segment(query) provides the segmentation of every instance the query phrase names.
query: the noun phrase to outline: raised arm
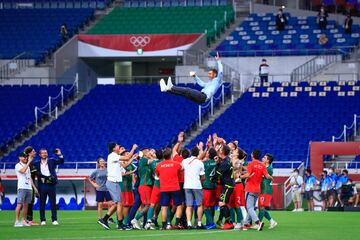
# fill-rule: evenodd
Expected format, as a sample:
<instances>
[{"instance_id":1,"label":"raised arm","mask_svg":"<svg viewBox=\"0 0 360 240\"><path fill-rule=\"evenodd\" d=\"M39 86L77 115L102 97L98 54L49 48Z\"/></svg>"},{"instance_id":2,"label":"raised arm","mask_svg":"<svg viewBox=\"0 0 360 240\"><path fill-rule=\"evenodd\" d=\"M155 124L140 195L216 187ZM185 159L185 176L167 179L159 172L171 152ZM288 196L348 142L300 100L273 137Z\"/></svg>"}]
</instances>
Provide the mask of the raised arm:
<instances>
[{"instance_id":1,"label":"raised arm","mask_svg":"<svg viewBox=\"0 0 360 240\"><path fill-rule=\"evenodd\" d=\"M193 76L197 84L202 87L205 87L206 83L201 80L198 76L195 75Z\"/></svg>"},{"instance_id":2,"label":"raised arm","mask_svg":"<svg viewBox=\"0 0 360 240\"><path fill-rule=\"evenodd\" d=\"M223 65L222 65L220 56L218 52L217 51L217 56L216 54L215 59L217 63L218 72L218 76L217 77L219 81L222 81L223 73Z\"/></svg>"},{"instance_id":3,"label":"raised arm","mask_svg":"<svg viewBox=\"0 0 360 240\"><path fill-rule=\"evenodd\" d=\"M135 143L132 147L132 148L128 155L124 156L120 156L119 159L121 161L126 161L130 160L133 155L134 155L134 151L137 149L138 145L136 144Z\"/></svg>"},{"instance_id":4,"label":"raised arm","mask_svg":"<svg viewBox=\"0 0 360 240\"><path fill-rule=\"evenodd\" d=\"M179 154L179 151L182 145L182 143L184 139L184 132L180 132L178 135L178 140L176 144L174 146L172 150L172 159L175 155Z\"/></svg>"},{"instance_id":5,"label":"raised arm","mask_svg":"<svg viewBox=\"0 0 360 240\"><path fill-rule=\"evenodd\" d=\"M58 158L59 159L54 159L54 161L55 165L59 165L64 163L64 158L62 154L60 149L58 147L56 150L55 148L55 153Z\"/></svg>"}]
</instances>

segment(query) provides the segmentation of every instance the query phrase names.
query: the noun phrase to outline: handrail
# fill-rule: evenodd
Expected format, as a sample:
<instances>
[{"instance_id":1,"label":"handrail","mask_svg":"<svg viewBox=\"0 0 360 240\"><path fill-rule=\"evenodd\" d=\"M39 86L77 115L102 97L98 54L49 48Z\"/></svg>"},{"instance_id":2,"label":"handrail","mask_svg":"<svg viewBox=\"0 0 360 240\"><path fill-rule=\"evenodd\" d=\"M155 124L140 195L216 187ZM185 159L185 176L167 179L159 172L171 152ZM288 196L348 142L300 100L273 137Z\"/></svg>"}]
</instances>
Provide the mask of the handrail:
<instances>
[{"instance_id":1,"label":"handrail","mask_svg":"<svg viewBox=\"0 0 360 240\"><path fill-rule=\"evenodd\" d=\"M349 134L348 136L347 131L353 129L353 136L357 136L357 131L358 125L357 127L358 121L359 118L360 120L360 115L354 114L354 117L352 122L350 126L344 125L343 126L343 130L339 136L338 137L334 136L332 136L332 142L335 142L337 140L341 140L345 142L348 141Z\"/></svg>"},{"instance_id":2,"label":"handrail","mask_svg":"<svg viewBox=\"0 0 360 240\"><path fill-rule=\"evenodd\" d=\"M75 165L75 166L74 170L83 169L78 166L82 165L85 165L94 164L96 167L97 163L96 161L74 161L72 162L66 161L58 167L57 172L60 168L61 170L61 166L68 165ZM0 172L5 172L7 168L6 169L6 165L14 165L18 163L19 162L0 162L0 166L3 165L3 166L4 167L0 168ZM286 164L290 164L295 165L301 163L300 161L274 161L273 164L279 164L283 163ZM82 168L85 169L89 169L87 168Z\"/></svg>"},{"instance_id":3,"label":"handrail","mask_svg":"<svg viewBox=\"0 0 360 240\"><path fill-rule=\"evenodd\" d=\"M338 53L338 55L320 55L315 57L294 69L291 74L291 81L308 81L319 72L324 69L331 64L337 62L341 61L341 57Z\"/></svg>"},{"instance_id":4,"label":"handrail","mask_svg":"<svg viewBox=\"0 0 360 240\"><path fill-rule=\"evenodd\" d=\"M18 55L4 64L0 66L0 81L1 83L8 78L10 78L15 75L20 73L24 69L29 66L35 63L34 62L34 61L23 56L27 56L29 54L25 52L22 52L22 53Z\"/></svg>"},{"instance_id":5,"label":"handrail","mask_svg":"<svg viewBox=\"0 0 360 240\"><path fill-rule=\"evenodd\" d=\"M357 47L357 45L349 46L351 45L347 46L344 46L332 48L316 49L278 49L256 50L248 50L226 51L217 51L221 55L225 56L225 55L233 57L245 57L243 56L250 57L248 56L254 57L259 56L257 57L270 56L285 56L300 55L304 56L305 55L309 56L310 55L327 55L346 54L344 55L350 54L351 51ZM215 55L215 51L211 51L211 55Z\"/></svg>"},{"instance_id":6,"label":"handrail","mask_svg":"<svg viewBox=\"0 0 360 240\"><path fill-rule=\"evenodd\" d=\"M49 115L47 116L51 117L53 116L57 120L59 107L63 107L65 98L64 96L65 92L70 94L71 92L75 90L74 95L78 95L79 89L78 85L79 83L78 78L78 74L76 74L75 80L71 87L68 89L61 85L61 89L59 93L55 97L49 96L48 99L47 103L42 107L35 106L34 110L35 120L35 125L36 129L38 127L39 119L39 113L43 115ZM57 99L60 98L60 102L56 103L56 101L53 105L52 101Z\"/></svg>"}]
</instances>

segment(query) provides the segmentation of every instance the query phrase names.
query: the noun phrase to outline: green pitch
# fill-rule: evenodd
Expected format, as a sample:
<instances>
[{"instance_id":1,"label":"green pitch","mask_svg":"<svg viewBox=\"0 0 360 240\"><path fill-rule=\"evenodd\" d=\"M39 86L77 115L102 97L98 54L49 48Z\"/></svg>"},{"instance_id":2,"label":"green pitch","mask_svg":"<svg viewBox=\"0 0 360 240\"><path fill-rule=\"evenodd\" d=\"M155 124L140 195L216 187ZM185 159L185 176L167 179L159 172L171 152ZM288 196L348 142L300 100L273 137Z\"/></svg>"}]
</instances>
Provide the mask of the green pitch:
<instances>
[{"instance_id":1,"label":"green pitch","mask_svg":"<svg viewBox=\"0 0 360 240\"><path fill-rule=\"evenodd\" d=\"M180 239L194 239L198 240L213 239L223 239L280 240L291 240L300 239L304 240L325 239L358 239L360 232L358 225L360 213L342 212L302 212L296 213L281 211L272 211L271 214L278 223L278 225L275 229L269 230L267 221L262 232L258 232L254 230L242 231L237 230L223 231L218 229L214 230L185 230L177 231L173 230L165 231L156 230L150 231L141 230L123 231L116 230L113 224L111 230L104 230L101 226L96 223L97 215L96 211L58 211L59 226L52 226L49 220L46 226L38 226L18 228L13 228L14 220L14 211L0 211L0 239L35 239L39 240L46 239L79 240L106 239L169 239L173 240ZM38 219L38 211L36 211L35 219ZM47 218L51 212L47 211Z\"/></svg>"}]
</instances>

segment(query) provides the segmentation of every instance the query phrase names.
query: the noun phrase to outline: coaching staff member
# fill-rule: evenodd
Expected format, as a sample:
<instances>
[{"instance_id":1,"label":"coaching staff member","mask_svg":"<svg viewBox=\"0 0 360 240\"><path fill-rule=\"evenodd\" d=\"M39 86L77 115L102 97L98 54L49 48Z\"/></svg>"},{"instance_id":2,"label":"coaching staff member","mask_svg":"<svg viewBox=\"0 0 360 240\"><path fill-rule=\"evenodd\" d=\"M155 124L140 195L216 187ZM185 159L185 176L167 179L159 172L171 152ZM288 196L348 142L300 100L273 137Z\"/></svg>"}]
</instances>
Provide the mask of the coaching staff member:
<instances>
[{"instance_id":1,"label":"coaching staff member","mask_svg":"<svg viewBox=\"0 0 360 240\"><path fill-rule=\"evenodd\" d=\"M41 160L34 164L37 170L38 174L38 187L40 195L40 215L41 225L46 225L45 208L47 197L49 197L50 204L52 217L52 225L58 225L57 219L56 198L56 186L58 182L56 171L56 166L64 163L64 158L62 154L60 149L55 149L54 153L57 157L57 159L53 158L48 158L48 153L46 149L40 149L39 154Z\"/></svg>"}]
</instances>

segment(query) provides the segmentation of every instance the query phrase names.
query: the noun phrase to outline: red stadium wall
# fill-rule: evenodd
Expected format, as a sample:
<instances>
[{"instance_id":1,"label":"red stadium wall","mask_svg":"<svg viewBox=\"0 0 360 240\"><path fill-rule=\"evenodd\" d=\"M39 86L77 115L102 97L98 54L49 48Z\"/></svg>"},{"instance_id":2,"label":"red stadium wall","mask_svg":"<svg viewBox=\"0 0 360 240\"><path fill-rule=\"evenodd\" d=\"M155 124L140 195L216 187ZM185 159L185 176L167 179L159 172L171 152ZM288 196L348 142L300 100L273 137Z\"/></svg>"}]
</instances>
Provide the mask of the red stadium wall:
<instances>
[{"instance_id":1,"label":"red stadium wall","mask_svg":"<svg viewBox=\"0 0 360 240\"><path fill-rule=\"evenodd\" d=\"M312 171L315 176L319 177L324 167L323 156L324 155L360 155L360 142L312 142L310 146L310 164Z\"/></svg>"}]
</instances>

